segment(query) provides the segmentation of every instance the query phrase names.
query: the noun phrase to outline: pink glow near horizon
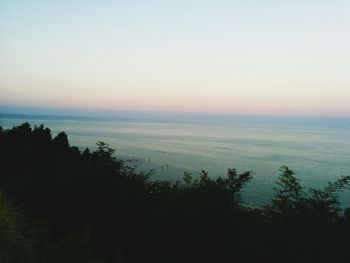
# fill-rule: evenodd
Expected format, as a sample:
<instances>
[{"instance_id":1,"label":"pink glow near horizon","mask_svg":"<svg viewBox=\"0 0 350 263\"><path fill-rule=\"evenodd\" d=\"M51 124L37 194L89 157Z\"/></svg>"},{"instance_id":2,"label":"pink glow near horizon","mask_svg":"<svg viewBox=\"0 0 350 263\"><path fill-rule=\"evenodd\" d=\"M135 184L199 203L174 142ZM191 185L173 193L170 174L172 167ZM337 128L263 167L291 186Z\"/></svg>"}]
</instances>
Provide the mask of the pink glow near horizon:
<instances>
[{"instance_id":1,"label":"pink glow near horizon","mask_svg":"<svg viewBox=\"0 0 350 263\"><path fill-rule=\"evenodd\" d=\"M191 0L180 1L175 5L158 2L151 4L140 3L131 6L126 2L98 5L81 3L77 6L67 1L54 5L48 3L26 4L21 5L0 3L3 14L0 30L2 37L0 45L0 104L7 105L106 110L222 113L264 115L281 115L350 116L350 33L349 2L340 1L309 3L286 1L282 4L258 3L252 5L227 1L219 4L198 3Z\"/></svg>"}]
</instances>

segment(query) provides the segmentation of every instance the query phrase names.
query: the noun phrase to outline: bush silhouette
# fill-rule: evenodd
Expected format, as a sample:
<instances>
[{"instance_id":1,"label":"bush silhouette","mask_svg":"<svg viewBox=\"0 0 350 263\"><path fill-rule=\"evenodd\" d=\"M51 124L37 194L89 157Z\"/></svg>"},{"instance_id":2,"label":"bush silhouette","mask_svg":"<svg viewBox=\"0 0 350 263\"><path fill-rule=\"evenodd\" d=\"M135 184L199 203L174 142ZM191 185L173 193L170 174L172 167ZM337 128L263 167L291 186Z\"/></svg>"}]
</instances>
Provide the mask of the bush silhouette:
<instances>
[{"instance_id":1,"label":"bush silhouette","mask_svg":"<svg viewBox=\"0 0 350 263\"><path fill-rule=\"evenodd\" d=\"M117 158L113 149L103 142L98 142L96 151L84 150L69 145L67 134L62 132L53 137L50 130L42 125L33 128L27 123L11 129L0 129L0 188L2 192L0 201L0 262L185 262L317 262L345 262L348 258L347 248L350 244L350 222L349 209L341 210L337 193L349 186L350 176L342 177L323 189L304 189L292 170L282 165L271 203L263 208L246 207L241 198L241 191L253 178L251 171L240 173L235 169L229 169L226 176L211 176L204 170L198 176L185 172L183 179L175 182L152 180L151 173L139 173Z\"/></svg>"},{"instance_id":2,"label":"bush silhouette","mask_svg":"<svg viewBox=\"0 0 350 263\"><path fill-rule=\"evenodd\" d=\"M0 192L0 262L6 263L19 262L37 262L37 251L36 242L34 238L35 233L26 222L24 217L21 212L14 208L10 201L6 198L2 192Z\"/></svg>"}]
</instances>

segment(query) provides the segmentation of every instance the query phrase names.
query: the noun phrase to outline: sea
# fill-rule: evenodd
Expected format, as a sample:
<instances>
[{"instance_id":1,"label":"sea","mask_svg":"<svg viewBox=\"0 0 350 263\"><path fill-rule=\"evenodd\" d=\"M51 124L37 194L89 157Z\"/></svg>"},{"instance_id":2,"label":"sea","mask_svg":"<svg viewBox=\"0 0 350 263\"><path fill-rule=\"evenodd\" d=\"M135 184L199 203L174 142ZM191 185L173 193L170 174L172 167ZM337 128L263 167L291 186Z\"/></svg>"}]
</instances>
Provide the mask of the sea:
<instances>
[{"instance_id":1,"label":"sea","mask_svg":"<svg viewBox=\"0 0 350 263\"><path fill-rule=\"evenodd\" d=\"M0 126L5 129L28 122L33 126L42 124L50 128L54 136L62 130L68 134L70 144L77 146L82 150L86 148L95 149L97 141L102 141L107 143L116 150L117 157L126 161L128 165L134 167L141 172L151 172L151 180L166 180L175 181L181 179L185 171L190 172L196 178L202 169L207 171L211 177L225 176L229 168L235 168L240 172L253 171L253 179L242 192L243 201L247 206L260 207L267 205L273 196L280 167L285 165L294 171L296 176L306 189L326 187L328 182L332 182L344 175L350 175L350 119L342 118L268 117L244 116L197 116L171 116L167 118L166 114L161 116L133 117L96 117L28 115L22 114L0 114ZM340 192L340 200L343 207L350 207L350 190Z\"/></svg>"}]
</instances>

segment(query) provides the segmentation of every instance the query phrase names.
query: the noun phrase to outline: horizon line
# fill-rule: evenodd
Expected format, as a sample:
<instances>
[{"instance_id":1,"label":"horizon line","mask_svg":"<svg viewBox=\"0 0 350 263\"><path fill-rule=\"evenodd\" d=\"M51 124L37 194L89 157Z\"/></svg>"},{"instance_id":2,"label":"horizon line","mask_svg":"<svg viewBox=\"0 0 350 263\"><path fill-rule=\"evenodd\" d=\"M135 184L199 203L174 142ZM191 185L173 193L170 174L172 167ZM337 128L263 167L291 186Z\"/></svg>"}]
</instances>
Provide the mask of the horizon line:
<instances>
[{"instance_id":1,"label":"horizon line","mask_svg":"<svg viewBox=\"0 0 350 263\"><path fill-rule=\"evenodd\" d=\"M26 115L31 116L35 115L40 116L65 117L80 117L103 118L118 117L110 115L117 114L128 114L135 115L140 114L144 115L159 115L159 117L166 115L171 115L179 117L182 115L190 115L191 117L202 116L213 117L217 116L226 117L243 117L272 118L310 118L333 119L350 119L350 115L339 115L331 114L327 115L323 114L285 114L263 113L259 114L255 113L242 113L220 112L216 112L210 111L206 112L202 111L190 111L158 110L160 111L152 110L139 110L117 109L96 109L82 108L60 107L23 106L6 105L0 105L0 115Z\"/></svg>"}]
</instances>

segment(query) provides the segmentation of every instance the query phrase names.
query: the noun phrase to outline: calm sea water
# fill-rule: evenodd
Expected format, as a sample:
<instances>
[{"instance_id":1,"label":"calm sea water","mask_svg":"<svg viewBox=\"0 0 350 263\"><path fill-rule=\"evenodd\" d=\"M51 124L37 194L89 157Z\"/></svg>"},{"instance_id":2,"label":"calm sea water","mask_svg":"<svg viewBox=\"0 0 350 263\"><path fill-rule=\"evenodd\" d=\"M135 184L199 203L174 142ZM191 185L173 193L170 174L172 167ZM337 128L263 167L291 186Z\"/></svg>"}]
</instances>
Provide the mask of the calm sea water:
<instances>
[{"instance_id":1,"label":"calm sea water","mask_svg":"<svg viewBox=\"0 0 350 263\"><path fill-rule=\"evenodd\" d=\"M137 166L139 170L147 171L153 169L153 178L158 179L176 180L182 177L184 171L189 171L196 175L202 169L207 170L212 176L225 175L228 168L236 168L240 171L253 170L254 178L244 192L243 196L246 203L258 206L267 204L273 193L273 187L279 173L279 169L282 165L286 165L296 172L297 177L302 180L302 184L308 187L324 187L328 181L332 181L343 175L350 175L350 119L263 118L239 117L227 119L194 121L138 120L40 116L10 115L0 115L0 127L9 128L27 121L33 125L43 124L51 129L54 134L64 130L69 136L71 145L76 145L82 149L86 147L94 149L96 141L104 141L117 150L117 154L121 159L130 160L130 165ZM350 206L350 194L345 192L340 195L343 205Z\"/></svg>"}]
</instances>

